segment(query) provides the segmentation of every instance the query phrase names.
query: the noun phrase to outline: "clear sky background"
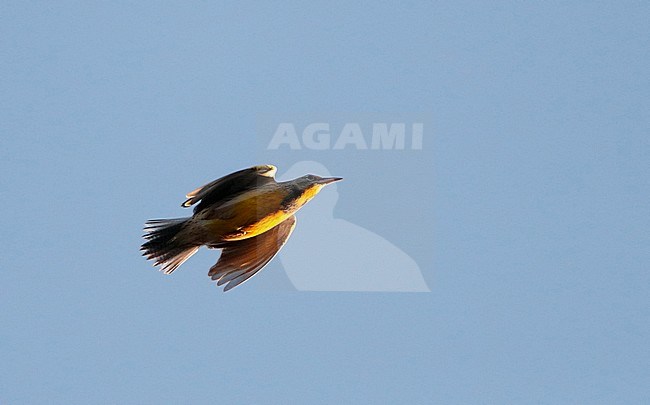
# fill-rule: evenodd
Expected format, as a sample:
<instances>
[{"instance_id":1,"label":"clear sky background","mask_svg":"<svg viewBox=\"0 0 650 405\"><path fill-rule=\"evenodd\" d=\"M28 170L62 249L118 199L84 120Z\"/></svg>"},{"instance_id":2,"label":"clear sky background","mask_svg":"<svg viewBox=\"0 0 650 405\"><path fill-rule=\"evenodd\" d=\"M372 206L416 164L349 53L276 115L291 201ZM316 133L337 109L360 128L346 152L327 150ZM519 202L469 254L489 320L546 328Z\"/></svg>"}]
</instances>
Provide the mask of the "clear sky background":
<instances>
[{"instance_id":1,"label":"clear sky background","mask_svg":"<svg viewBox=\"0 0 650 405\"><path fill-rule=\"evenodd\" d=\"M514 403L643 403L650 397L650 102L650 10L647 2L439 2L423 4L316 2L266 5L253 3L5 2L0 3L0 192L2 196L0 278L0 403ZM277 261L245 285L225 295L208 282L206 271L218 254L202 250L170 278L156 272L139 254L141 226L148 217L180 217L183 194L206 181L251 164L264 163L255 130L259 115L276 112L430 114L435 124L420 153L388 151L382 157L346 152L326 163L332 174L343 176L335 215L388 238L419 263L432 293L311 293L261 287L283 271ZM291 161L269 162L285 168L304 157L294 153Z\"/></svg>"}]
</instances>

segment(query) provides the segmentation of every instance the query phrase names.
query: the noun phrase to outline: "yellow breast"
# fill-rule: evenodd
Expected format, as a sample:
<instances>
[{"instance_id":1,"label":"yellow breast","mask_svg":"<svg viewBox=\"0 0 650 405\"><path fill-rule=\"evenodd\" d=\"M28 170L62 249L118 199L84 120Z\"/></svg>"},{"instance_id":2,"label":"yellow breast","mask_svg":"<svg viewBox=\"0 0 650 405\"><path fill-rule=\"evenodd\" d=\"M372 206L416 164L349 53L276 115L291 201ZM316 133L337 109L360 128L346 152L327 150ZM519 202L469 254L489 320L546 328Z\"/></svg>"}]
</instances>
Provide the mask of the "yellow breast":
<instances>
[{"instance_id":1,"label":"yellow breast","mask_svg":"<svg viewBox=\"0 0 650 405\"><path fill-rule=\"evenodd\" d=\"M205 225L211 237L217 240L235 241L256 236L269 230L287 219L292 213L283 211L281 204L286 194L285 190L277 188L261 188L247 192L220 207L215 210L215 218L206 218Z\"/></svg>"}]
</instances>

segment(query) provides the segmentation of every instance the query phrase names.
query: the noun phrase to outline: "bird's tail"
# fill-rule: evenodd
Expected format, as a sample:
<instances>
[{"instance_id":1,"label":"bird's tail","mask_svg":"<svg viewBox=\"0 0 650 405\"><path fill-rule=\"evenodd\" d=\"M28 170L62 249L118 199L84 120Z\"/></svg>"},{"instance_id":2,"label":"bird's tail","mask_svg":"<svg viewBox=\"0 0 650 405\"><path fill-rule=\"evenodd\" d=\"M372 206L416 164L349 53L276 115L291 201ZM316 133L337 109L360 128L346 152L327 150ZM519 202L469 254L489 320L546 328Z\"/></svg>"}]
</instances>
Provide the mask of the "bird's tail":
<instances>
[{"instance_id":1,"label":"bird's tail","mask_svg":"<svg viewBox=\"0 0 650 405\"><path fill-rule=\"evenodd\" d=\"M195 253L199 249L199 245L189 242L182 237L181 232L187 225L189 218L179 218L177 219L164 219L150 220L146 222L143 236L147 241L141 246L141 250L146 258L155 260L154 266L162 265L161 270L166 274L170 274Z\"/></svg>"}]
</instances>

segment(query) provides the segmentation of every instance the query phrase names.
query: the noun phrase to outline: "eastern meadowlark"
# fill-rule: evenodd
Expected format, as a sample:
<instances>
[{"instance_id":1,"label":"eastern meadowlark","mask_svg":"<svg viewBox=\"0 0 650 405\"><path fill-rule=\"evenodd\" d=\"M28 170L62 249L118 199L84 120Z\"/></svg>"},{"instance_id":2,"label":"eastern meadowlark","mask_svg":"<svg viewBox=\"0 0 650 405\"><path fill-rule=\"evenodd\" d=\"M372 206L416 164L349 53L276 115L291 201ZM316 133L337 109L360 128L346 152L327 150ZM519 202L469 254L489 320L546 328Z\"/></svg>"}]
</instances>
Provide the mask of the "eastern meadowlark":
<instances>
[{"instance_id":1,"label":"eastern meadowlark","mask_svg":"<svg viewBox=\"0 0 650 405\"><path fill-rule=\"evenodd\" d=\"M165 274L170 274L195 253L202 245L211 248L222 249L221 255L215 265L210 268L208 275L227 291L239 285L257 273L275 256L287 240L295 226L296 220L294 213L315 196L326 185L342 179L337 177L324 178L310 174L285 182L276 182L274 177L277 170L274 165L260 165L238 171L198 188L186 195L187 200L182 203L183 208L195 205L193 216L187 218L150 220L145 223L144 237L147 241L141 246L144 257L155 260L154 265L159 266Z\"/></svg>"}]
</instances>

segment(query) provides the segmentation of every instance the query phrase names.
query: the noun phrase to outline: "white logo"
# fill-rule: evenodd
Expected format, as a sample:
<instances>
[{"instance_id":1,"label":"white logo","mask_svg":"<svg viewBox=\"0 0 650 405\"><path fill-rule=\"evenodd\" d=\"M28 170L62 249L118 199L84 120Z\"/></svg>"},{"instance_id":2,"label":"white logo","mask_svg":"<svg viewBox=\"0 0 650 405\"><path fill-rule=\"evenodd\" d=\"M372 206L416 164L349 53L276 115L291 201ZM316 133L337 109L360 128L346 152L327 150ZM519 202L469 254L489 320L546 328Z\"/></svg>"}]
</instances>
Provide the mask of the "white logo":
<instances>
[{"instance_id":1,"label":"white logo","mask_svg":"<svg viewBox=\"0 0 650 405\"><path fill-rule=\"evenodd\" d=\"M326 188L297 214L297 226L300 232L294 232L290 240L278 254L288 277L296 289L302 291L373 291L396 292L430 292L418 265L412 258L388 240L373 232L351 222L333 217L333 211L338 198L335 183ZM313 173L323 176L331 175L324 165L312 161L304 161L293 165L282 177L283 181L306 173Z\"/></svg>"},{"instance_id":2,"label":"white logo","mask_svg":"<svg viewBox=\"0 0 650 405\"><path fill-rule=\"evenodd\" d=\"M361 124L352 122L345 123L337 134L333 144L332 133L329 123L319 122L311 123L305 126L300 137L293 123L284 122L278 125L267 147L270 151L286 147L292 150L298 150L304 148L315 150L341 150L349 148L360 150L403 150L407 148L413 150L421 150L424 125L420 122L416 122L409 125L405 123L373 123L371 128L366 128L366 133L370 132L371 136L368 143ZM407 146L407 135L410 141ZM411 130L407 133L407 128Z\"/></svg>"}]
</instances>

